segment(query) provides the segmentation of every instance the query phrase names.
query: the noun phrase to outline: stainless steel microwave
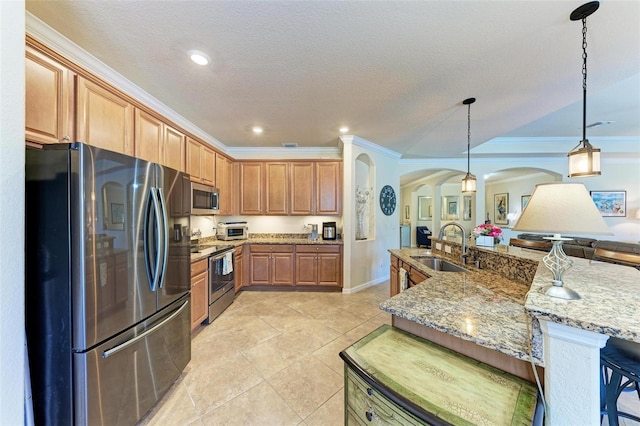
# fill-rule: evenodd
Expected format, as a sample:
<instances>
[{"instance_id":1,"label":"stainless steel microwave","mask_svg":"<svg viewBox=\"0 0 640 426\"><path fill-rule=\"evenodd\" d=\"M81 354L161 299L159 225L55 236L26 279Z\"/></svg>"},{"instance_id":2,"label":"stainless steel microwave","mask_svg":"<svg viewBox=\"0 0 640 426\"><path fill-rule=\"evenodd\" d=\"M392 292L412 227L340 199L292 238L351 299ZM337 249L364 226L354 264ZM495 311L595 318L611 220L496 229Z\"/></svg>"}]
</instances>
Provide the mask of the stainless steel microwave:
<instances>
[{"instance_id":1,"label":"stainless steel microwave","mask_svg":"<svg viewBox=\"0 0 640 426\"><path fill-rule=\"evenodd\" d=\"M218 213L219 207L219 193L217 188L193 182L191 184L191 215L212 215Z\"/></svg>"}]
</instances>

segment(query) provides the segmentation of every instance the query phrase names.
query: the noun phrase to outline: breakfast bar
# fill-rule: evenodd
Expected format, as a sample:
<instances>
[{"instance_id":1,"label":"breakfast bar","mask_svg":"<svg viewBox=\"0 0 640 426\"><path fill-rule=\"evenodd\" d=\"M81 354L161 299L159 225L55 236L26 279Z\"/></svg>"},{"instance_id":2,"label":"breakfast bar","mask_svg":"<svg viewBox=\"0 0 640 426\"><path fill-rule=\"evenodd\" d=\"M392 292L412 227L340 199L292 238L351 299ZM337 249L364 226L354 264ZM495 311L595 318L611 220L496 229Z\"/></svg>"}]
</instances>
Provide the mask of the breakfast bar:
<instances>
[{"instance_id":1,"label":"breakfast bar","mask_svg":"<svg viewBox=\"0 0 640 426\"><path fill-rule=\"evenodd\" d=\"M508 246L484 247L469 247L468 265L461 265L461 245L452 241L432 239L432 250L418 249L388 250L399 269L411 269L422 273L427 279L401 292L381 304L382 309L392 314L394 326L531 381L535 381L531 364L535 364L544 388L549 424L599 424L599 350L610 336L640 343L640 314L634 309L627 309L630 300L640 294L640 272L634 268L576 258L573 267L565 276L565 281L583 297L579 300L568 301L552 298L541 293L540 289L551 282L551 273L540 262L544 253L532 250ZM467 272L448 272L432 270L420 261L427 257L437 257L463 267Z\"/></svg>"}]
</instances>

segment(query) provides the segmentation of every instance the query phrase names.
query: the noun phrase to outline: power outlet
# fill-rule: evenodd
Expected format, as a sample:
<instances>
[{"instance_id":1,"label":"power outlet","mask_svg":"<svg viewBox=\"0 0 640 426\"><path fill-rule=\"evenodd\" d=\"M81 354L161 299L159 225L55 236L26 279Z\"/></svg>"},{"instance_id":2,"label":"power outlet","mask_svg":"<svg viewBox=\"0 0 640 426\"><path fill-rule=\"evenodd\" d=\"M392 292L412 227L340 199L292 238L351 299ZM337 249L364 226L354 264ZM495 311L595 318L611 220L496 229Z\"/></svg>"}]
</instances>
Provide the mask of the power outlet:
<instances>
[{"instance_id":1,"label":"power outlet","mask_svg":"<svg viewBox=\"0 0 640 426\"><path fill-rule=\"evenodd\" d=\"M452 249L451 246L445 245L445 253L450 254L452 253Z\"/></svg>"},{"instance_id":2,"label":"power outlet","mask_svg":"<svg viewBox=\"0 0 640 426\"><path fill-rule=\"evenodd\" d=\"M442 244L438 242L435 245L436 250L442 250Z\"/></svg>"}]
</instances>

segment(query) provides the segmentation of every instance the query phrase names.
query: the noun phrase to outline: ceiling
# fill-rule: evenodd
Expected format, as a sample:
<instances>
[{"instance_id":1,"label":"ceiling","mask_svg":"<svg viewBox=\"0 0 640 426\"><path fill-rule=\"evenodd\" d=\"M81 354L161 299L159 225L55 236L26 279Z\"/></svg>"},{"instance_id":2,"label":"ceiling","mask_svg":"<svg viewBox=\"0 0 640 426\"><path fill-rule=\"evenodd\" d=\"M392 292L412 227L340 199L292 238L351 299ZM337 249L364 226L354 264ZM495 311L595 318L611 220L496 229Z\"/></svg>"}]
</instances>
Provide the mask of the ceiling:
<instances>
[{"instance_id":1,"label":"ceiling","mask_svg":"<svg viewBox=\"0 0 640 426\"><path fill-rule=\"evenodd\" d=\"M472 96L478 99L471 107L471 146L477 146L498 137L511 138L516 145L520 138L573 138L573 142L559 150L566 152L582 138L582 23L569 21L569 14L583 2L567 1L189 1L26 1L27 10L229 148L276 147L293 142L302 147L337 147L340 126L349 126L350 133L401 154L405 158L465 156L467 139L467 108L461 101ZM587 124L607 120L615 123L588 131L588 137L640 137L640 1L603 1L598 11L588 18L588 101ZM212 62L203 68L191 62L186 54L189 49L200 49L210 55ZM264 127L263 135L254 135L251 130L256 125ZM521 141L518 150L525 153L529 144Z\"/></svg>"}]
</instances>

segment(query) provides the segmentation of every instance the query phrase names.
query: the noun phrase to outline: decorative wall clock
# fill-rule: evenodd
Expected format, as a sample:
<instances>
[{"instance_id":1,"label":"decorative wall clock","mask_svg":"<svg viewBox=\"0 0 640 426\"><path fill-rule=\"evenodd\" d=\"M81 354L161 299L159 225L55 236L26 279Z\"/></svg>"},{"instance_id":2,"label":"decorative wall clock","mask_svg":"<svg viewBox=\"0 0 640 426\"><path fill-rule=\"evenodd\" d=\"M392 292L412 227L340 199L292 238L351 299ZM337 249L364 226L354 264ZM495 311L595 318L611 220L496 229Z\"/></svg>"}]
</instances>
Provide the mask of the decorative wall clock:
<instances>
[{"instance_id":1,"label":"decorative wall clock","mask_svg":"<svg viewBox=\"0 0 640 426\"><path fill-rule=\"evenodd\" d=\"M396 206L396 195L394 190L390 185L385 185L381 190L379 200L381 209L384 214L388 216L392 214L395 210Z\"/></svg>"}]
</instances>

